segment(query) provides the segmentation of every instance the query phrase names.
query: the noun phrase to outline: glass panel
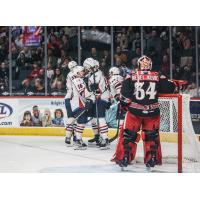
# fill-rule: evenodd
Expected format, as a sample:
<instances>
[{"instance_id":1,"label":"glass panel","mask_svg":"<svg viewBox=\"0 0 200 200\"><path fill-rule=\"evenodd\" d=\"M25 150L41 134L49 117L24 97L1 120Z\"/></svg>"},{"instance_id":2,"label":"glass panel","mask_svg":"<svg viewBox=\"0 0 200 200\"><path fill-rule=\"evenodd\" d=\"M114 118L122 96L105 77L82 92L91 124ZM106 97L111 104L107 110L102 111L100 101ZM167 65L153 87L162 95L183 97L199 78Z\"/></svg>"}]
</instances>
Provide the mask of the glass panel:
<instances>
[{"instance_id":1,"label":"glass panel","mask_svg":"<svg viewBox=\"0 0 200 200\"><path fill-rule=\"evenodd\" d=\"M0 94L1 96L5 96L9 95L9 57L8 59L9 51L9 27L0 27Z\"/></svg>"},{"instance_id":2,"label":"glass panel","mask_svg":"<svg viewBox=\"0 0 200 200\"><path fill-rule=\"evenodd\" d=\"M12 53L12 85L13 95L24 95L33 96L31 95L39 96L45 94L44 81L44 34L43 27L39 26L13 26L11 34L12 36L12 45L11 49Z\"/></svg>"},{"instance_id":3,"label":"glass panel","mask_svg":"<svg viewBox=\"0 0 200 200\"><path fill-rule=\"evenodd\" d=\"M66 78L69 71L68 66L69 61L74 60L78 63L78 34L77 36L78 31L77 27L64 27L58 26L60 27L47 27L48 43L48 64L47 68L48 86L48 93L51 95L65 95L66 89L65 85L66 83Z\"/></svg>"},{"instance_id":4,"label":"glass panel","mask_svg":"<svg viewBox=\"0 0 200 200\"><path fill-rule=\"evenodd\" d=\"M82 48L81 57L81 64L83 63L86 58L91 57L99 61L100 65L100 68L104 73L107 78L109 70L111 63L111 31L110 33L111 28L106 26L101 27L101 26L95 27L97 26L92 26L94 27L81 27L81 50Z\"/></svg>"},{"instance_id":5,"label":"glass panel","mask_svg":"<svg viewBox=\"0 0 200 200\"><path fill-rule=\"evenodd\" d=\"M173 27L172 29L173 43L173 78L176 79L184 80L188 82L188 86L185 88L184 93L189 93L192 97L197 96L196 74L196 66L195 45L195 27L187 26L189 27Z\"/></svg>"},{"instance_id":6,"label":"glass panel","mask_svg":"<svg viewBox=\"0 0 200 200\"><path fill-rule=\"evenodd\" d=\"M137 60L141 55L141 44L140 31L140 27L134 27L130 26L128 27L114 27L114 65L120 68L122 72L123 77L124 76L132 70L137 68Z\"/></svg>"},{"instance_id":7,"label":"glass panel","mask_svg":"<svg viewBox=\"0 0 200 200\"><path fill-rule=\"evenodd\" d=\"M156 71L158 71L162 74L168 77L170 76L170 58L169 39L169 27L164 26L154 27L149 27L145 26L144 29L144 54L148 56L152 59L152 69Z\"/></svg>"}]
</instances>

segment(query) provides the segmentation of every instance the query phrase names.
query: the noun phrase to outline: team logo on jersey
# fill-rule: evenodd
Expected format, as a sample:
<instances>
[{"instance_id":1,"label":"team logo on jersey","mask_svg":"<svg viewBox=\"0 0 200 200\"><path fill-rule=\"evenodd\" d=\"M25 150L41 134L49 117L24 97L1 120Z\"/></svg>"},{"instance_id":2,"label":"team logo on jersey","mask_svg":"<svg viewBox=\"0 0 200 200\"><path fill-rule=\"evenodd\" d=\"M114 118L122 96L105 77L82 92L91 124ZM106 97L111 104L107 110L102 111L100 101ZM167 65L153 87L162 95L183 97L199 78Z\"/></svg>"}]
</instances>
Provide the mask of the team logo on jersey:
<instances>
[{"instance_id":1,"label":"team logo on jersey","mask_svg":"<svg viewBox=\"0 0 200 200\"><path fill-rule=\"evenodd\" d=\"M0 103L0 119L8 117L13 113L13 111L12 107L4 103Z\"/></svg>"}]
</instances>

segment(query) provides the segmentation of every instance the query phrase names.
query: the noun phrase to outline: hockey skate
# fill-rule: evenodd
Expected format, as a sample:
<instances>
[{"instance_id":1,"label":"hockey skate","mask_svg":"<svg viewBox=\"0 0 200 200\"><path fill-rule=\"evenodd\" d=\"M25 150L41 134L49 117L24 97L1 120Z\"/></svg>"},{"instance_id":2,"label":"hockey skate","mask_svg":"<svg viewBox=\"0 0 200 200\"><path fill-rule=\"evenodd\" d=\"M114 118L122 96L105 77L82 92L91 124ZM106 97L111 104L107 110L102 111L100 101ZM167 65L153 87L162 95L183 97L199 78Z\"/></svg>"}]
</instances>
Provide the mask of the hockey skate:
<instances>
[{"instance_id":1,"label":"hockey skate","mask_svg":"<svg viewBox=\"0 0 200 200\"><path fill-rule=\"evenodd\" d=\"M93 146L94 145L99 146L100 140L100 135L98 134L99 135L95 135L94 138L93 138L89 140L88 141L88 145Z\"/></svg>"},{"instance_id":2,"label":"hockey skate","mask_svg":"<svg viewBox=\"0 0 200 200\"><path fill-rule=\"evenodd\" d=\"M110 146L108 138L106 139L104 139L102 138L99 144L100 149L103 150L110 149Z\"/></svg>"},{"instance_id":3,"label":"hockey skate","mask_svg":"<svg viewBox=\"0 0 200 200\"><path fill-rule=\"evenodd\" d=\"M75 143L77 139L76 140L76 136L77 135L73 134L73 142Z\"/></svg>"},{"instance_id":4,"label":"hockey skate","mask_svg":"<svg viewBox=\"0 0 200 200\"><path fill-rule=\"evenodd\" d=\"M65 143L67 147L72 147L73 145L71 142L71 138L67 137L65 139Z\"/></svg>"},{"instance_id":5,"label":"hockey skate","mask_svg":"<svg viewBox=\"0 0 200 200\"><path fill-rule=\"evenodd\" d=\"M74 144L74 150L86 150L87 149L87 145L84 143L82 139L78 140L77 139L75 143Z\"/></svg>"},{"instance_id":6,"label":"hockey skate","mask_svg":"<svg viewBox=\"0 0 200 200\"><path fill-rule=\"evenodd\" d=\"M151 159L146 163L146 165L147 171L151 171L151 167L152 169L156 164L156 157L155 153L152 153Z\"/></svg>"},{"instance_id":7,"label":"hockey skate","mask_svg":"<svg viewBox=\"0 0 200 200\"><path fill-rule=\"evenodd\" d=\"M125 169L129 164L129 154L130 153L126 152L125 151L124 156L122 160L118 160L117 159L116 164L118 164L120 168L121 166L121 170L124 171L124 167Z\"/></svg>"}]
</instances>

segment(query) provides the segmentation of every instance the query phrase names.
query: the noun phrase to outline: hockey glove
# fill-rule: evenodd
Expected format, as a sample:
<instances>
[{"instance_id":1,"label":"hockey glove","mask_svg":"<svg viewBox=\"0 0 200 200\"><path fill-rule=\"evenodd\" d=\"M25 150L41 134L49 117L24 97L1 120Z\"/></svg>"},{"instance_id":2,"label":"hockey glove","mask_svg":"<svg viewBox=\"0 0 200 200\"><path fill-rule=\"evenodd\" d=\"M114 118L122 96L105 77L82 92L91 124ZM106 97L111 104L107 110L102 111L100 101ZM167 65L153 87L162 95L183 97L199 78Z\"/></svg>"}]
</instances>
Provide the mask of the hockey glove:
<instances>
[{"instance_id":1,"label":"hockey glove","mask_svg":"<svg viewBox=\"0 0 200 200\"><path fill-rule=\"evenodd\" d=\"M96 92L99 88L98 89L98 84L96 83L94 83L90 85L90 88L92 92Z\"/></svg>"}]
</instances>

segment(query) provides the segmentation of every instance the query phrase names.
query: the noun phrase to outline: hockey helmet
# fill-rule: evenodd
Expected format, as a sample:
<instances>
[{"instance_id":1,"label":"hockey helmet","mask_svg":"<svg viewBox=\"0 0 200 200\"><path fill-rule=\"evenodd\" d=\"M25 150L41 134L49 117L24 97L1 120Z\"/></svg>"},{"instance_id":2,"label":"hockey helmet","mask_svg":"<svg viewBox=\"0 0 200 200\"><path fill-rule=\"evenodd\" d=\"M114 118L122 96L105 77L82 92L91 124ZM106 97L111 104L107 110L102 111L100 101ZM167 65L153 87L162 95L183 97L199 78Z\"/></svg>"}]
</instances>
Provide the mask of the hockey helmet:
<instances>
[{"instance_id":1,"label":"hockey helmet","mask_svg":"<svg viewBox=\"0 0 200 200\"><path fill-rule=\"evenodd\" d=\"M81 72L84 72L85 68L82 66L75 66L73 69L74 75L78 77L81 77L85 74Z\"/></svg>"},{"instance_id":2,"label":"hockey helmet","mask_svg":"<svg viewBox=\"0 0 200 200\"><path fill-rule=\"evenodd\" d=\"M120 69L117 67L111 67L109 71L109 74L110 76L115 75L119 75L120 73Z\"/></svg>"},{"instance_id":3,"label":"hockey helmet","mask_svg":"<svg viewBox=\"0 0 200 200\"><path fill-rule=\"evenodd\" d=\"M78 65L75 61L70 61L68 64L68 68L69 68L71 72L73 68Z\"/></svg>"},{"instance_id":4,"label":"hockey helmet","mask_svg":"<svg viewBox=\"0 0 200 200\"><path fill-rule=\"evenodd\" d=\"M98 60L94 60L95 68L98 69L99 69L100 65Z\"/></svg>"},{"instance_id":5,"label":"hockey helmet","mask_svg":"<svg viewBox=\"0 0 200 200\"><path fill-rule=\"evenodd\" d=\"M97 64L93 58L87 58L84 62L83 64L84 68L88 71L90 71L95 68L96 64Z\"/></svg>"},{"instance_id":6,"label":"hockey helmet","mask_svg":"<svg viewBox=\"0 0 200 200\"><path fill-rule=\"evenodd\" d=\"M152 62L151 58L150 58L145 55L143 55L143 56L139 58L137 62L138 66L139 69L142 70L146 71L147 69L147 71L152 69Z\"/></svg>"}]
</instances>

